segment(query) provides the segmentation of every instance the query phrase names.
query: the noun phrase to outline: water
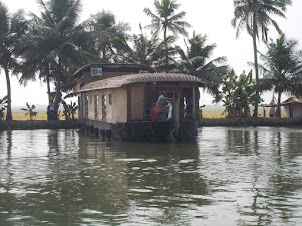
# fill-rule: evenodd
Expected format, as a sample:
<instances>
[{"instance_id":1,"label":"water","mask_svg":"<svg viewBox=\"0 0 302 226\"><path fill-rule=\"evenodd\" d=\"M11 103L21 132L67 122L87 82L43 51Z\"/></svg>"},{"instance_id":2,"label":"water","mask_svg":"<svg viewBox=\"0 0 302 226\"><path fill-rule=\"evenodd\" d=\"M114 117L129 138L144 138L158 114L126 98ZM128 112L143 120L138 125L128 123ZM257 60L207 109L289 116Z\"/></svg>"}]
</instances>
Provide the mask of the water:
<instances>
[{"instance_id":1,"label":"water","mask_svg":"<svg viewBox=\"0 0 302 226\"><path fill-rule=\"evenodd\" d=\"M8 131L0 132L0 225L40 225L44 224L67 225L298 225L302 223L302 128L271 128L267 127L245 128L212 127L199 129L197 141L192 143L142 143L115 141L105 143L96 138L79 134L74 130L56 130Z\"/></svg>"}]
</instances>

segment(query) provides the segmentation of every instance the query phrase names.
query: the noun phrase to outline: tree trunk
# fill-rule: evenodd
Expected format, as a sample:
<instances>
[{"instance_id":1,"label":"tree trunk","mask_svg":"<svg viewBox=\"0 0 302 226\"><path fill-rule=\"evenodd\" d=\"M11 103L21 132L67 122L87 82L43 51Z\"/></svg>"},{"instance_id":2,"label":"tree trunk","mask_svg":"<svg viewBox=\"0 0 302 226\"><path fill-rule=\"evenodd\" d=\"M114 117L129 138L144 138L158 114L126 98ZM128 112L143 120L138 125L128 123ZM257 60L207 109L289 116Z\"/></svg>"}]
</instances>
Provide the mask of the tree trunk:
<instances>
[{"instance_id":1,"label":"tree trunk","mask_svg":"<svg viewBox=\"0 0 302 226\"><path fill-rule=\"evenodd\" d=\"M281 96L282 92L280 90L278 93L278 98L277 107L275 115L275 117L281 118L281 105L280 107L281 100Z\"/></svg>"},{"instance_id":2,"label":"tree trunk","mask_svg":"<svg viewBox=\"0 0 302 226\"><path fill-rule=\"evenodd\" d=\"M166 41L167 37L166 36L167 30L166 26L164 29L164 34L165 48L165 63L164 72L167 72L168 64L168 44L166 43L167 39Z\"/></svg>"},{"instance_id":3,"label":"tree trunk","mask_svg":"<svg viewBox=\"0 0 302 226\"><path fill-rule=\"evenodd\" d=\"M57 75L56 88L56 92L54 100L54 103L53 101L55 108L55 120L58 120L58 111L59 105L61 101L62 94L61 93L61 88L60 84L61 86L60 82L61 84L60 77L61 79L60 75Z\"/></svg>"},{"instance_id":4,"label":"tree trunk","mask_svg":"<svg viewBox=\"0 0 302 226\"><path fill-rule=\"evenodd\" d=\"M49 75L49 73L46 78L47 86L48 100L49 101L48 104L50 104L51 100L50 86Z\"/></svg>"},{"instance_id":5,"label":"tree trunk","mask_svg":"<svg viewBox=\"0 0 302 226\"><path fill-rule=\"evenodd\" d=\"M12 121L12 117L11 102L11 88L10 81L9 72L7 68L4 68L6 77L7 89L7 98L8 96L7 103L7 108L6 117L6 121Z\"/></svg>"},{"instance_id":6,"label":"tree trunk","mask_svg":"<svg viewBox=\"0 0 302 226\"><path fill-rule=\"evenodd\" d=\"M253 21L253 36L252 34L253 39L254 57L255 68L256 86L256 94L255 107L253 117L258 117L258 111L259 93L259 75L258 66L257 51L256 28L256 16L254 12Z\"/></svg>"}]
</instances>

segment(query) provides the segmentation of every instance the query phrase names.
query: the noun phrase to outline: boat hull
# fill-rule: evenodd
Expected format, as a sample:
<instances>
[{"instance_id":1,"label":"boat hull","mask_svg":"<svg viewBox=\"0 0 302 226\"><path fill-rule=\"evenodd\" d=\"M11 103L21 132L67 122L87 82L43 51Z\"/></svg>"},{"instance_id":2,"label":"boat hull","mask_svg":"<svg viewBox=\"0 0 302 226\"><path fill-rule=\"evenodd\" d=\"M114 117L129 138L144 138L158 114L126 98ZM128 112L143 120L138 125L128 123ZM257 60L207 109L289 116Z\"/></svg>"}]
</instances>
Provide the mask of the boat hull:
<instances>
[{"instance_id":1,"label":"boat hull","mask_svg":"<svg viewBox=\"0 0 302 226\"><path fill-rule=\"evenodd\" d=\"M178 130L175 129L175 126L172 120L154 121L134 121L123 123L110 123L102 121L91 120L87 119L80 119L80 128L84 131L88 132L100 137L109 139L114 138L114 139L131 140L139 140L162 141L170 141L190 139L195 139L197 134L197 127L193 121L187 121L181 122Z\"/></svg>"}]
</instances>

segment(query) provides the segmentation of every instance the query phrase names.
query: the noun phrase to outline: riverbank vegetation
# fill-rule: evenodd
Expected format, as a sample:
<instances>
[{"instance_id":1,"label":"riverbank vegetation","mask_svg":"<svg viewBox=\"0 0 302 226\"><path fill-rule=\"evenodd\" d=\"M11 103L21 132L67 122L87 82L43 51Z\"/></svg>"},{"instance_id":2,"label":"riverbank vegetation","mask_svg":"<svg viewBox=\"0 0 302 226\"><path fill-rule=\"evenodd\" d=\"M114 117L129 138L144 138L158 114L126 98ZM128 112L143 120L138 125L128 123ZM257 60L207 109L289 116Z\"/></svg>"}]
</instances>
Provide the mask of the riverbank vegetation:
<instances>
[{"instance_id":1,"label":"riverbank vegetation","mask_svg":"<svg viewBox=\"0 0 302 226\"><path fill-rule=\"evenodd\" d=\"M20 85L26 85L29 81L39 79L47 84L48 102L44 105L54 104L55 119L59 119L62 115L58 111L61 104L64 108L64 119L72 119L74 114L70 112L77 108L74 104L69 110L62 95L71 93L75 82L72 76L75 70L89 63L133 63L144 64L155 68L157 72L178 72L187 73L199 77L205 84L204 89L213 96L214 102L224 101L226 117L250 117L252 108L254 118L259 116L258 106L261 102L261 92L269 89L278 94L278 106L280 106L279 97L283 92L287 92L298 97L302 96L302 61L301 52L288 40L272 16L280 16L284 18L287 7L291 5L291 0L270 1L258 0L234 0L234 18L231 25L235 28L234 32L238 35L244 28L251 37L254 50L254 72L243 72L238 77L232 70L232 66L227 64L226 56L213 57L216 43L209 44L207 35L194 32L192 36L186 31L191 25L185 19L186 14L176 0L154 0L154 9L145 8L144 12L151 20L149 25L140 29L140 34L131 34L129 23L122 21L117 21L116 16L102 9L97 14L93 15L82 23L78 23L82 10L81 0L41 0L37 1L41 10L41 15L30 14L27 18L22 9L11 16L5 5L0 1L0 67L4 70L7 83L7 100L1 111L5 112L6 122L17 118L11 111L12 95L10 85L10 78L12 74L19 75ZM268 33L271 24L282 36L274 43L273 39L267 46L268 52L260 55L262 62L258 62L258 56L257 41L261 35L263 42L268 43ZM177 38L184 38L184 47L177 45ZM281 117L279 108L276 113L276 117ZM50 90L50 84L54 84L55 90ZM150 31L152 35L147 35L145 31ZM259 73L264 76L261 80Z\"/></svg>"}]
</instances>

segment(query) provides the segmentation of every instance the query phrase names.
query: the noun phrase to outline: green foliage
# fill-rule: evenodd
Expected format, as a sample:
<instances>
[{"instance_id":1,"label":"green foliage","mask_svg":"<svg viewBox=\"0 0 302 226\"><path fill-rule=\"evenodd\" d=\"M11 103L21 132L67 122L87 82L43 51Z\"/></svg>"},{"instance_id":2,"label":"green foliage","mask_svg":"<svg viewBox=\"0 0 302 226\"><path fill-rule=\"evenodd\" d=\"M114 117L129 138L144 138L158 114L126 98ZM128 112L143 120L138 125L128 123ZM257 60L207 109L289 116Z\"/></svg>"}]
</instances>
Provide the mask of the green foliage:
<instances>
[{"instance_id":1,"label":"green foliage","mask_svg":"<svg viewBox=\"0 0 302 226\"><path fill-rule=\"evenodd\" d=\"M175 0L155 0L154 3L156 14L152 12L149 8L145 8L144 11L145 12L147 16L151 17L151 24L146 27L150 28L152 31L154 36L158 36L161 31L163 32L164 36L164 41L167 37L167 31L170 30L175 35L179 34L186 35L187 35L186 29L190 27L191 27L191 25L185 21L181 20L185 17L186 13L186 12L182 11L178 13L175 12L177 11L181 4L177 4Z\"/></svg>"},{"instance_id":2,"label":"green foliage","mask_svg":"<svg viewBox=\"0 0 302 226\"><path fill-rule=\"evenodd\" d=\"M30 106L28 103L28 101L26 104L27 108L21 108L21 110L26 111L25 115L29 115L31 121L32 119L33 121L33 117L36 117L38 113L39 112L34 111L35 107L36 108L34 104Z\"/></svg>"},{"instance_id":3,"label":"green foliage","mask_svg":"<svg viewBox=\"0 0 302 226\"><path fill-rule=\"evenodd\" d=\"M5 72L7 88L7 102L6 121L12 121L11 101L11 97L10 72L16 74L15 70L19 65L18 59L20 55L19 49L21 48L22 44L22 38L26 32L27 28L27 22L25 19L23 10L20 10L13 14L9 14L7 9L5 5L0 1L0 69L2 68Z\"/></svg>"},{"instance_id":4,"label":"green foliage","mask_svg":"<svg viewBox=\"0 0 302 226\"><path fill-rule=\"evenodd\" d=\"M219 57L212 59L214 50L216 48L216 44L207 45L207 36L205 35L195 34L195 31L192 38L188 39L188 45L186 42L186 50L184 51L179 46L178 51L181 59L178 63L178 69L180 72L190 74L198 77L205 83L205 87L209 92L209 93L215 97L215 102L220 101L221 97L219 90L219 88L223 81L224 77L228 72L228 67L226 64L226 57Z\"/></svg>"},{"instance_id":5,"label":"green foliage","mask_svg":"<svg viewBox=\"0 0 302 226\"><path fill-rule=\"evenodd\" d=\"M160 47L160 43L158 37L152 37L150 40L147 35L143 33L141 26L140 27L141 33L138 35L133 34L130 38L131 43L128 45L128 40L122 39L116 36L112 40L113 45L117 50L114 56L114 61L116 62L129 63L133 63L142 64L150 66L154 66L157 59L158 51Z\"/></svg>"},{"instance_id":6,"label":"green foliage","mask_svg":"<svg viewBox=\"0 0 302 226\"><path fill-rule=\"evenodd\" d=\"M74 104L71 100L70 104L66 104L66 102L64 101L60 102L62 103L64 110L63 108L63 112L62 116L66 116L65 117L66 120L75 119L75 117L74 117L78 108L78 107L74 101Z\"/></svg>"},{"instance_id":7,"label":"green foliage","mask_svg":"<svg viewBox=\"0 0 302 226\"><path fill-rule=\"evenodd\" d=\"M116 54L116 50L114 50L113 46L116 40L120 40L123 42L128 39L127 31L129 31L130 27L128 23L122 22L117 22L115 16L111 12L103 11L91 16L89 20L86 23L86 28L90 30L90 34L93 41L89 42L90 50L96 55L98 55L101 60L101 62L106 63L111 62L111 58Z\"/></svg>"},{"instance_id":8,"label":"green foliage","mask_svg":"<svg viewBox=\"0 0 302 226\"><path fill-rule=\"evenodd\" d=\"M97 57L87 52L87 43L92 42L85 29L83 24L78 24L80 17L80 12L82 8L81 0L47 0L38 0L37 2L41 10L40 16L31 13L30 32L27 32L26 39L26 47L23 56L24 60L22 65L20 82L35 78L36 73L40 73L40 78L46 79L52 81L55 86L55 90L56 94L53 100L56 113L61 100L62 92L67 92L71 90L75 83L71 75L78 68L90 62L97 60Z\"/></svg>"},{"instance_id":9,"label":"green foliage","mask_svg":"<svg viewBox=\"0 0 302 226\"><path fill-rule=\"evenodd\" d=\"M150 29L154 37L158 37L161 32L163 33L163 41L165 45L160 55L162 58L160 62L160 67L158 67L159 71L163 71L165 72L170 71L173 67L175 60L170 58L171 55L175 56L176 49L171 46L168 39L171 39L167 32L170 31L173 33L173 39L175 40L178 34L187 36L187 28L191 27L190 24L183 20L187 12L182 11L178 13L175 12L180 8L180 4L177 4L175 0L155 0L154 3L156 13L153 13L149 8L145 8L144 11L147 16L151 17L151 24L145 26Z\"/></svg>"},{"instance_id":10,"label":"green foliage","mask_svg":"<svg viewBox=\"0 0 302 226\"><path fill-rule=\"evenodd\" d=\"M298 45L298 42L294 40L287 40L283 34L275 43L273 40L267 45L267 53L261 56L263 63L261 67L264 76L261 82L261 90L271 90L276 93L278 93L277 107L276 116L281 117L280 105L282 92L286 92L297 96L301 96L302 79L302 52L297 49Z\"/></svg>"},{"instance_id":11,"label":"green foliage","mask_svg":"<svg viewBox=\"0 0 302 226\"><path fill-rule=\"evenodd\" d=\"M276 1L258 0L234 0L234 17L232 20L232 25L236 30L236 37L238 37L240 33L243 29L246 29L247 33L252 37L253 41L254 56L254 60L256 83L256 93L255 106L254 117L258 117L258 105L260 97L259 95L260 89L259 90L260 84L259 77L258 58L257 39L261 35L262 40L266 43L268 38L269 25L273 25L279 34L283 34L277 22L271 17L274 15L285 18L285 13L287 5L291 5L292 0L280 0Z\"/></svg>"},{"instance_id":12,"label":"green foliage","mask_svg":"<svg viewBox=\"0 0 302 226\"><path fill-rule=\"evenodd\" d=\"M226 77L224 82L223 91L223 104L226 108L224 112L228 114L228 117L250 117L250 105L255 102L256 98L256 83L252 79L252 70L246 75L244 71L238 78L233 69Z\"/></svg>"},{"instance_id":13,"label":"green foliage","mask_svg":"<svg viewBox=\"0 0 302 226\"><path fill-rule=\"evenodd\" d=\"M3 120L4 120L5 114L5 110L7 107L7 101L8 97L6 95L5 97L1 99L0 97L0 121Z\"/></svg>"}]
</instances>

